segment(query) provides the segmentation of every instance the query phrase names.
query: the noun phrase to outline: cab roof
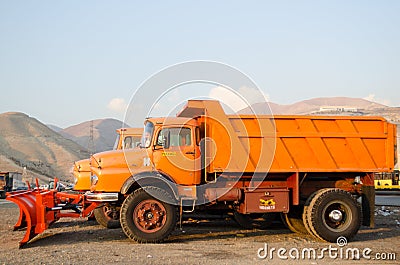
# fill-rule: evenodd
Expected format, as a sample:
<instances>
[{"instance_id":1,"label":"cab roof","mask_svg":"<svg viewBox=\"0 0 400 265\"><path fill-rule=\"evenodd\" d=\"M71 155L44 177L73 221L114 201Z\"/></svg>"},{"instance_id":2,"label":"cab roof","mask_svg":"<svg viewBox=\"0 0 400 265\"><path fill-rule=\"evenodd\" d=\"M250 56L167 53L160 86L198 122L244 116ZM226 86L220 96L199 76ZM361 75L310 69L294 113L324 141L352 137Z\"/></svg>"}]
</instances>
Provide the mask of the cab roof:
<instances>
[{"instance_id":1,"label":"cab roof","mask_svg":"<svg viewBox=\"0 0 400 265\"><path fill-rule=\"evenodd\" d=\"M143 133L143 128L120 128L115 131L119 134L123 134L122 133L125 135L142 135Z\"/></svg>"},{"instance_id":2,"label":"cab roof","mask_svg":"<svg viewBox=\"0 0 400 265\"><path fill-rule=\"evenodd\" d=\"M161 125L161 124L165 126L166 125L187 125L196 126L196 121L191 118L181 117L164 117L160 118L147 118L146 121L149 121L156 125Z\"/></svg>"}]
</instances>

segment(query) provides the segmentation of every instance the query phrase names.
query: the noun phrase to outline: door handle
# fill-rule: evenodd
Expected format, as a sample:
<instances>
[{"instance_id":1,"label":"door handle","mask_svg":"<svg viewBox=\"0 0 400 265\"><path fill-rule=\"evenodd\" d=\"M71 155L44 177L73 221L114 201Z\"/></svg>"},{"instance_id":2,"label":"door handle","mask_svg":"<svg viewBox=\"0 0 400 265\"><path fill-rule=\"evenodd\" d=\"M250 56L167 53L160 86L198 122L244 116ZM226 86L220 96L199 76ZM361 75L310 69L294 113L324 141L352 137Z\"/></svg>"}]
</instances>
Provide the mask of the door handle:
<instances>
[{"instance_id":1,"label":"door handle","mask_svg":"<svg viewBox=\"0 0 400 265\"><path fill-rule=\"evenodd\" d=\"M193 151L189 151L184 154L190 154L194 155L196 153Z\"/></svg>"}]
</instances>

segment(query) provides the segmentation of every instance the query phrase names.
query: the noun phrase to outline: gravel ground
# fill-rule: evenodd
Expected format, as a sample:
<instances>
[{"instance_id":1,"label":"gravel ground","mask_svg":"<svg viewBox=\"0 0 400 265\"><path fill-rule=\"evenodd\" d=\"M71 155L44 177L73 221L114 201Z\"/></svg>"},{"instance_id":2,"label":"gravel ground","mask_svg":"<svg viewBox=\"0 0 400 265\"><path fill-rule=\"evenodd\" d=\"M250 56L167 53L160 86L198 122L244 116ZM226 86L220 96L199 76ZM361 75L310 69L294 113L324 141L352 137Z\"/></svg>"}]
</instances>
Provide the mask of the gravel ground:
<instances>
[{"instance_id":1,"label":"gravel ground","mask_svg":"<svg viewBox=\"0 0 400 265\"><path fill-rule=\"evenodd\" d=\"M54 224L42 234L33 239L24 249L18 249L18 243L24 235L25 231L12 231L13 226L17 220L19 212L17 206L0 200L0 229L1 235L0 264L124 264L278 264L323 264L327 263L346 264L400 264L400 207L376 207L376 227L372 229L363 227L352 241L346 246L340 248L335 244L320 242L309 236L291 233L278 222L274 223L269 231L255 230L242 230L233 222L229 220L194 220L185 223L182 229L177 229L166 244L139 244L129 241L125 236L121 229L107 229L100 226L94 221L87 221L83 219L64 219ZM303 259L297 260L290 258L288 253L293 248L297 248L300 252L305 248L314 248L319 253L330 246L345 251L350 248L357 248L361 251L369 247L372 251L370 260L365 259L357 260L344 258L331 259L326 251L323 259ZM289 257L287 260L280 259L275 250L272 261L269 257L263 259L259 258L256 252L267 244L268 250L284 248L288 251L282 255ZM374 259L374 254L379 253L395 253L397 260L384 261Z\"/></svg>"}]
</instances>

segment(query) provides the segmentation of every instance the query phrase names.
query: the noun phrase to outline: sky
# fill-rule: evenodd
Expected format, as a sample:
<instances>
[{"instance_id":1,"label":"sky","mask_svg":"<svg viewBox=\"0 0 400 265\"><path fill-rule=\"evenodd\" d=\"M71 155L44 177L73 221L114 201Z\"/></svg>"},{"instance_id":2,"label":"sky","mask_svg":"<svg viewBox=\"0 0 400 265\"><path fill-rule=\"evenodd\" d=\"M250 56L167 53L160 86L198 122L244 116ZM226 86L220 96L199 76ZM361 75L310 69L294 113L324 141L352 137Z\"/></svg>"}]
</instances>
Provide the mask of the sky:
<instances>
[{"instance_id":1,"label":"sky","mask_svg":"<svg viewBox=\"0 0 400 265\"><path fill-rule=\"evenodd\" d=\"M111 117L123 120L126 106L136 89L148 78L162 69L178 63L195 60L209 60L224 63L238 69L253 79L269 100L281 104L289 104L310 98L339 96L363 98L393 106L400 106L400 1L151 1L0 1L0 113L11 111L23 112L38 119L44 123L65 127L92 119Z\"/></svg>"}]
</instances>

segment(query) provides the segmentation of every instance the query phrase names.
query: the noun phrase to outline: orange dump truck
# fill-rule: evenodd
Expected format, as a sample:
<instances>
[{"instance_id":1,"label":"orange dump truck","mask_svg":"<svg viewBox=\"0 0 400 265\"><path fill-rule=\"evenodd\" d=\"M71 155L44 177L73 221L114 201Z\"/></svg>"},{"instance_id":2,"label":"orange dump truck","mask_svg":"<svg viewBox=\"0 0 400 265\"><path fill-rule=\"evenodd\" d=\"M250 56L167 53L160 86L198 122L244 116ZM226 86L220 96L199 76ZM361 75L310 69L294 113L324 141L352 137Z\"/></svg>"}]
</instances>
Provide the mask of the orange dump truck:
<instances>
[{"instance_id":1,"label":"orange dump truck","mask_svg":"<svg viewBox=\"0 0 400 265\"><path fill-rule=\"evenodd\" d=\"M374 221L374 173L392 171L396 162L396 126L379 117L286 116L226 115L218 101L190 100L176 118L148 118L145 122L145 128L141 148L124 152L110 152L92 156L92 196L111 198L121 205L121 224L126 235L131 239L141 242L158 242L164 240L175 227L177 212L219 209L233 213L240 223L249 223L255 219L263 218L268 219L272 213L281 213L290 229L302 233L309 233L321 239L333 242L341 235L351 239L357 232L361 223L372 226ZM356 201L361 197L362 205Z\"/></svg>"},{"instance_id":2,"label":"orange dump truck","mask_svg":"<svg viewBox=\"0 0 400 265\"><path fill-rule=\"evenodd\" d=\"M190 100L176 117L146 119L140 149L118 150L96 154L91 157L91 192L85 194L84 201L95 203L108 203L120 206L120 220L122 228L127 237L138 242L160 242L166 239L176 226L184 212L199 211L211 212L215 210L232 214L239 223L247 226L257 222L269 222L273 215L281 214L292 232L307 233L323 240L333 242L342 235L350 240L357 232L361 224L374 226L374 174L378 172L392 172L396 161L396 126L379 117L286 116L240 115L227 115L218 101L206 100Z\"/></svg>"}]
</instances>

